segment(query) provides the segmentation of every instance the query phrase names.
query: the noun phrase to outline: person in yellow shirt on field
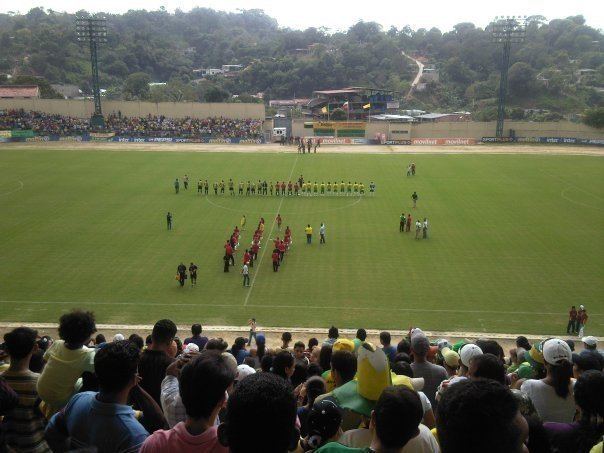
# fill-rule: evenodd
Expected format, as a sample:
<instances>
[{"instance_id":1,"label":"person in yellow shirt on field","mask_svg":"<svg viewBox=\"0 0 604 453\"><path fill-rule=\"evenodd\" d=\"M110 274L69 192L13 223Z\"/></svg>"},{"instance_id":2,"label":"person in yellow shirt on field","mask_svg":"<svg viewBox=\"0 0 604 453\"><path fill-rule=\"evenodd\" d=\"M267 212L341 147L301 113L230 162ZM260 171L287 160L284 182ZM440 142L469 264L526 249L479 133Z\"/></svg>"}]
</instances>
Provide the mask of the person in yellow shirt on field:
<instances>
[{"instance_id":1,"label":"person in yellow shirt on field","mask_svg":"<svg viewBox=\"0 0 604 453\"><path fill-rule=\"evenodd\" d=\"M353 185L355 195L357 193L358 193L359 186L357 182L355 181Z\"/></svg>"},{"instance_id":2,"label":"person in yellow shirt on field","mask_svg":"<svg viewBox=\"0 0 604 453\"><path fill-rule=\"evenodd\" d=\"M313 229L309 223L305 229L305 233L307 238L307 244L309 244L309 246L312 242L312 237Z\"/></svg>"},{"instance_id":3,"label":"person in yellow shirt on field","mask_svg":"<svg viewBox=\"0 0 604 453\"><path fill-rule=\"evenodd\" d=\"M342 180L340 184L340 194L343 195L344 195L345 189L345 184L343 180Z\"/></svg>"},{"instance_id":4,"label":"person in yellow shirt on field","mask_svg":"<svg viewBox=\"0 0 604 453\"><path fill-rule=\"evenodd\" d=\"M320 190L321 195L324 195L325 193L325 184L326 183L322 182L321 181Z\"/></svg>"},{"instance_id":5,"label":"person in yellow shirt on field","mask_svg":"<svg viewBox=\"0 0 604 453\"><path fill-rule=\"evenodd\" d=\"M247 220L245 215L243 215L240 221L241 229L241 231L244 231L245 229L246 224Z\"/></svg>"},{"instance_id":6,"label":"person in yellow shirt on field","mask_svg":"<svg viewBox=\"0 0 604 453\"><path fill-rule=\"evenodd\" d=\"M331 182L328 182L327 185L327 190L328 194L330 194L332 189Z\"/></svg>"},{"instance_id":7,"label":"person in yellow shirt on field","mask_svg":"<svg viewBox=\"0 0 604 453\"><path fill-rule=\"evenodd\" d=\"M350 196L352 193L353 184L349 181L347 187L348 196Z\"/></svg>"},{"instance_id":8,"label":"person in yellow shirt on field","mask_svg":"<svg viewBox=\"0 0 604 453\"><path fill-rule=\"evenodd\" d=\"M359 189L360 195L364 195L365 193L365 187L363 183L361 182L359 185Z\"/></svg>"}]
</instances>

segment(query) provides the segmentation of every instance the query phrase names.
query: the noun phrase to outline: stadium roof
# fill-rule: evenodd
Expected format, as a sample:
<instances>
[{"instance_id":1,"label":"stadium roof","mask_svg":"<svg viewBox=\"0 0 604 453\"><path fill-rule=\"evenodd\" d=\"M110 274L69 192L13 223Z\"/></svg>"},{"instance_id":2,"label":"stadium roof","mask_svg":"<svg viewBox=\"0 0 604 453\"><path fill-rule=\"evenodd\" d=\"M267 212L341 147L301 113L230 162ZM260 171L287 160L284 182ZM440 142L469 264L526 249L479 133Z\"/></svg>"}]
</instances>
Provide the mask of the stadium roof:
<instances>
[{"instance_id":1,"label":"stadium roof","mask_svg":"<svg viewBox=\"0 0 604 453\"><path fill-rule=\"evenodd\" d=\"M36 85L0 85L0 98L39 98L39 87Z\"/></svg>"},{"instance_id":2,"label":"stadium roof","mask_svg":"<svg viewBox=\"0 0 604 453\"><path fill-rule=\"evenodd\" d=\"M414 121L414 117L406 115L386 114L382 114L380 115L373 115L372 114L371 119L386 121Z\"/></svg>"},{"instance_id":3,"label":"stadium roof","mask_svg":"<svg viewBox=\"0 0 604 453\"><path fill-rule=\"evenodd\" d=\"M347 88L343 89L331 90L316 91L313 93L327 95L329 96L331 95L344 94L358 94L361 89L353 88Z\"/></svg>"}]
</instances>

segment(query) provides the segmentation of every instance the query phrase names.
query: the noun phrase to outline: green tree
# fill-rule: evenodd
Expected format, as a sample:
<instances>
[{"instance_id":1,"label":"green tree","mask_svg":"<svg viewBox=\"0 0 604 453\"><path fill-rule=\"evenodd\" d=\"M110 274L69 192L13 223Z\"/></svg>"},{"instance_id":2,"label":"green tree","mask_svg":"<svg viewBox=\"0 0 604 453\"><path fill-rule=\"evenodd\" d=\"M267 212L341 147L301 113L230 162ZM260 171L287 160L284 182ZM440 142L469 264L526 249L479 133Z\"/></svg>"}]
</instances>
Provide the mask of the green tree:
<instances>
[{"instance_id":1,"label":"green tree","mask_svg":"<svg viewBox=\"0 0 604 453\"><path fill-rule=\"evenodd\" d=\"M508 75L508 81L510 93L514 95L521 96L530 93L535 90L536 84L536 77L534 69L529 64L522 62L517 62L510 67Z\"/></svg>"},{"instance_id":2,"label":"green tree","mask_svg":"<svg viewBox=\"0 0 604 453\"><path fill-rule=\"evenodd\" d=\"M586 110L582 121L589 126L600 129L604 128L604 107L597 107L597 108Z\"/></svg>"},{"instance_id":3,"label":"green tree","mask_svg":"<svg viewBox=\"0 0 604 453\"><path fill-rule=\"evenodd\" d=\"M204 98L206 102L225 102L230 96L228 92L217 86L212 86L208 87L204 94Z\"/></svg>"},{"instance_id":4,"label":"green tree","mask_svg":"<svg viewBox=\"0 0 604 453\"><path fill-rule=\"evenodd\" d=\"M138 72L129 75L124 82L122 91L125 97L136 100L145 100L149 98L150 92L149 84L151 80L148 74L142 72Z\"/></svg>"}]
</instances>

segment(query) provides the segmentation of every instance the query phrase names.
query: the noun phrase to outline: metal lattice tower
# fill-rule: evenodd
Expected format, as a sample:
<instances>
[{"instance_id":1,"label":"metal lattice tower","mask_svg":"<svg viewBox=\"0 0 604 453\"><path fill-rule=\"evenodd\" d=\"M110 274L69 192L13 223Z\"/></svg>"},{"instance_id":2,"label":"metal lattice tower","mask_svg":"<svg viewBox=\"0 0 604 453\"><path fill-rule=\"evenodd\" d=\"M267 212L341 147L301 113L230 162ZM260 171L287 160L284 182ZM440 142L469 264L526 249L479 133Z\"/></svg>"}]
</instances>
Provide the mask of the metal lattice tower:
<instances>
[{"instance_id":1,"label":"metal lattice tower","mask_svg":"<svg viewBox=\"0 0 604 453\"><path fill-rule=\"evenodd\" d=\"M97 51L98 45L107 42L107 30L106 19L102 18L81 18L76 18L76 31L77 41L82 44L88 43L90 48L90 55L92 71L92 83L94 102L94 113L91 119L91 124L93 127L104 128L104 119L102 114L99 79L98 72L98 64Z\"/></svg>"},{"instance_id":2,"label":"metal lattice tower","mask_svg":"<svg viewBox=\"0 0 604 453\"><path fill-rule=\"evenodd\" d=\"M526 32L526 16L507 16L505 17L497 17L491 24L491 28L492 42L496 44L503 44L503 52L500 71L500 82L498 94L498 111L497 120L496 137L503 137L503 127L505 115L505 102L507 94L508 80L508 73L510 57L511 45L515 43L520 43L524 41Z\"/></svg>"}]
</instances>

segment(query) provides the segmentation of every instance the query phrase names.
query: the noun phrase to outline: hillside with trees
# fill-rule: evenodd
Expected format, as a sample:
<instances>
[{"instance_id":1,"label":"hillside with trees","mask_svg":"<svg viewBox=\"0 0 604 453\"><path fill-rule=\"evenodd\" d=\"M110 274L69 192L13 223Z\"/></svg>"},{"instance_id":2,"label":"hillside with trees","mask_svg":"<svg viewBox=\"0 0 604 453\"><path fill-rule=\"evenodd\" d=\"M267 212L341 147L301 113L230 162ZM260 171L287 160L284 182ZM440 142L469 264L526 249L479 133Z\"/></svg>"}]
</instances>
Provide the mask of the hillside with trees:
<instances>
[{"instance_id":1,"label":"hillside with trees","mask_svg":"<svg viewBox=\"0 0 604 453\"><path fill-rule=\"evenodd\" d=\"M310 28L301 31L281 28L275 20L259 10L226 13L204 8L196 8L189 12L131 11L121 15L107 14L109 42L100 49L100 80L108 98L183 101L242 102L258 101L253 95L263 92L265 101L278 98L309 97L313 90L349 86L372 86L406 93L418 69L412 61L402 56L401 51L414 55L437 69L440 79L426 83L423 91L415 93L402 107L437 111L470 110L478 120L495 117L501 49L491 43L489 31L468 23L457 24L451 31L413 29L408 26L385 30L376 23L360 21L345 32L330 33L323 28ZM529 17L525 43L513 47L509 77L509 116L523 118L527 109L546 109L553 120L563 114L578 113L603 105L604 69L604 40L601 32L587 25L581 16L546 21L542 16ZM0 14L0 73L4 83L32 80L30 76L42 77L43 83L76 84L86 94L90 93L90 67L86 48L78 46L75 36L75 15L36 8L25 14ZM220 74L202 78L197 68L219 68L224 64L241 64L244 69L228 76ZM57 95L50 89L42 93L49 98ZM150 81L167 84L149 86ZM77 16L88 15L82 10Z\"/></svg>"}]
</instances>

